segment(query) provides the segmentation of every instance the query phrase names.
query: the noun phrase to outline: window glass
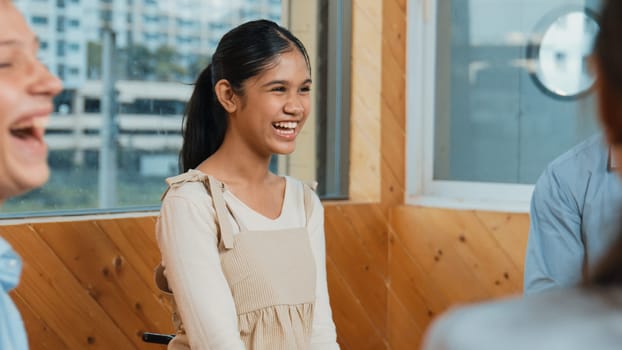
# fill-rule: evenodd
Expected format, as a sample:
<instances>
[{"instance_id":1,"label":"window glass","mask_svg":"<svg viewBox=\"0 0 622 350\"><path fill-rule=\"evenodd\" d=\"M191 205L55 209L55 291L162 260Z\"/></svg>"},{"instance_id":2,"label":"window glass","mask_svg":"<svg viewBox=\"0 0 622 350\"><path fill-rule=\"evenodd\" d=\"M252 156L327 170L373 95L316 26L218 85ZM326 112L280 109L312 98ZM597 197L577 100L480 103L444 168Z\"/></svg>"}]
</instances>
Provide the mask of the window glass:
<instances>
[{"instance_id":1,"label":"window glass","mask_svg":"<svg viewBox=\"0 0 622 350\"><path fill-rule=\"evenodd\" d=\"M575 11L598 11L600 1L566 0L458 0L444 1L438 0L436 76L435 83L436 97L434 119L434 180L445 180L533 184L546 165L557 156L597 131L593 94L588 93L570 97L557 96L544 89L533 74L540 56L533 56L533 50L538 49L551 26L562 28L569 42L580 46L577 58L581 68L577 70L570 69L572 61L566 57L568 51L558 48L548 53L558 70L565 72L562 76L574 81L589 67L586 63L592 42L582 39L582 33L595 30L588 24L578 21L564 21L563 14Z\"/></svg>"},{"instance_id":2,"label":"window glass","mask_svg":"<svg viewBox=\"0 0 622 350\"><path fill-rule=\"evenodd\" d=\"M56 44L40 53L42 61L63 80L65 90L55 99L55 112L50 121L46 138L49 148L50 180L44 187L9 201L2 208L3 213L103 208L107 209L152 206L159 205L160 194L165 190L164 178L178 173L178 154L181 144L181 122L185 104L191 93L193 81L209 59L223 33L236 25L251 19L265 18L281 22L281 1L234 0L230 1L202 0L166 1L162 0L126 1L75 0L70 2L54 0L32 2L16 0L16 4L31 23L41 42ZM104 37L106 27L113 29L115 39L113 65L115 78L111 122L106 124L102 64L105 53ZM105 152L102 140L107 134L111 140ZM56 10L41 5L46 2Z\"/></svg>"},{"instance_id":3,"label":"window glass","mask_svg":"<svg viewBox=\"0 0 622 350\"><path fill-rule=\"evenodd\" d=\"M248 20L266 18L290 27L296 22L297 34L306 45L312 60L319 66L314 77L314 86L332 96L343 96L346 105L349 91L337 92L342 71L349 72L346 66L332 71L332 84L322 83L329 72L325 67L337 65L328 61L332 48L316 42L330 37L333 24L328 25L329 14L310 15L309 8L342 5L343 0L297 1L286 6L281 0L184 0L176 1L154 0L70 0L13 0L29 21L43 46L39 56L50 70L64 81L64 90L55 100L55 110L46 134L52 176L45 186L4 203L0 216L62 214L75 210L83 212L98 209L111 211L158 207L165 185L164 178L178 173L178 156L182 141L181 132L182 116L195 79L208 62L222 35L231 28ZM328 184L333 173L347 180L347 170L336 169L340 159L347 168L347 156L336 157L332 162L326 155L348 153L347 145L334 146L348 140L338 133L332 137L324 135L323 125L333 125L331 119L348 120L348 110L331 108L320 98L313 108L314 122L306 125L307 137L297 144L296 157L273 157L270 166L273 171L298 177L304 180L318 179ZM320 187L319 194L342 198L348 185ZM109 50L106 37L114 42L112 54L112 74L104 73L103 65ZM105 93L104 88L109 77L114 77L114 88ZM337 46L347 48L350 43L337 41ZM282 17L282 8L288 8L288 17ZM349 17L350 11L334 11Z\"/></svg>"}]
</instances>

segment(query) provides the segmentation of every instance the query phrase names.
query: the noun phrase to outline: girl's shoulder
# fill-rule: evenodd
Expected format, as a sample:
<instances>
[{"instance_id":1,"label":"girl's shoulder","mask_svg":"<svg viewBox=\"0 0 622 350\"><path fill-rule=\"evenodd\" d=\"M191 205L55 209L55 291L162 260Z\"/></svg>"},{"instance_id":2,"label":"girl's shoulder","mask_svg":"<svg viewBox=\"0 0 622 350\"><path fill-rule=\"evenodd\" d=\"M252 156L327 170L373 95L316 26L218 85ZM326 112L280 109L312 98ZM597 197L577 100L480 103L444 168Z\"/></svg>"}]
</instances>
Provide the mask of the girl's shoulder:
<instances>
[{"instance_id":1,"label":"girl's shoulder","mask_svg":"<svg viewBox=\"0 0 622 350\"><path fill-rule=\"evenodd\" d=\"M309 189L313 192L315 192L317 188L318 183L316 181L312 180L311 181L301 180L297 178L287 175L283 175L283 178L285 178L288 184L293 184L299 188L304 190L304 188Z\"/></svg>"},{"instance_id":2,"label":"girl's shoulder","mask_svg":"<svg viewBox=\"0 0 622 350\"><path fill-rule=\"evenodd\" d=\"M208 180L208 175L200 171L193 169L191 169L186 172L175 176L170 177L165 180L168 186L164 193L163 193L160 200L165 200L165 198L172 196L188 198L191 198L199 196L210 196L209 192L204 189Z\"/></svg>"}]
</instances>

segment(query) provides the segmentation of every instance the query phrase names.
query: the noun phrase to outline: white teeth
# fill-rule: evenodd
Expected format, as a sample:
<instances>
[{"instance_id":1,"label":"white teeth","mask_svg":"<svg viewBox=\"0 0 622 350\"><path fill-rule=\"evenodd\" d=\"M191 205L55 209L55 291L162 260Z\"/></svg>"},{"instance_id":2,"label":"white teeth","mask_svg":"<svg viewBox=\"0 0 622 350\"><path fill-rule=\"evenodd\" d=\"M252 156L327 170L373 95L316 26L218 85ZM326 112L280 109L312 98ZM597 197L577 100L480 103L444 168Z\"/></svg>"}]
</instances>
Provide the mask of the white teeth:
<instances>
[{"instance_id":1,"label":"white teeth","mask_svg":"<svg viewBox=\"0 0 622 350\"><path fill-rule=\"evenodd\" d=\"M42 117L37 117L14 124L14 125L10 128L15 130L20 129L25 129L33 127L36 128L45 128L48 124L49 120L49 116L40 116Z\"/></svg>"},{"instance_id":2,"label":"white teeth","mask_svg":"<svg viewBox=\"0 0 622 350\"><path fill-rule=\"evenodd\" d=\"M277 122L272 124L274 125L274 126L285 129L294 129L297 127L298 123L299 122Z\"/></svg>"},{"instance_id":3,"label":"white teeth","mask_svg":"<svg viewBox=\"0 0 622 350\"><path fill-rule=\"evenodd\" d=\"M47 116L43 116L45 117L38 117L33 119L33 126L37 128L44 128L48 125L49 121L49 117Z\"/></svg>"}]
</instances>

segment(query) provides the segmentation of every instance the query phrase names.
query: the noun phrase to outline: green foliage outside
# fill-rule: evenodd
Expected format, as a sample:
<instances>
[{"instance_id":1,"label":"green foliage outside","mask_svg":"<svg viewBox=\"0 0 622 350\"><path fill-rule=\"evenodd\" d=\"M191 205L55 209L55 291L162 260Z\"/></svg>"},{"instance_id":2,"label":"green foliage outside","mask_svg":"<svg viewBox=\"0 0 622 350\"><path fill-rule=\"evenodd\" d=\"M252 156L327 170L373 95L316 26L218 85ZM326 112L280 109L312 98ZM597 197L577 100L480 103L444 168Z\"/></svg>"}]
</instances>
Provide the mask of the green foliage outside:
<instances>
[{"instance_id":1,"label":"green foliage outside","mask_svg":"<svg viewBox=\"0 0 622 350\"><path fill-rule=\"evenodd\" d=\"M75 169L73 170L52 170L52 175L47 184L43 187L7 201L3 206L0 215L21 212L39 212L65 210L85 210L98 208L98 174L96 169ZM118 203L117 208L153 206L158 206L160 202L160 197L166 187L163 177L144 177L136 173L120 171L116 188Z\"/></svg>"},{"instance_id":2,"label":"green foliage outside","mask_svg":"<svg viewBox=\"0 0 622 350\"><path fill-rule=\"evenodd\" d=\"M160 46L153 52L146 47L141 45L133 45L125 48L117 48L115 54L115 74L117 79L122 80L163 81L180 81L193 82L196 78L198 74L209 62L209 57L196 55L191 57L186 64L181 64L180 55L176 52L174 48L167 46ZM87 66L88 78L96 80L101 78L102 50L101 43L89 42L87 46Z\"/></svg>"}]
</instances>

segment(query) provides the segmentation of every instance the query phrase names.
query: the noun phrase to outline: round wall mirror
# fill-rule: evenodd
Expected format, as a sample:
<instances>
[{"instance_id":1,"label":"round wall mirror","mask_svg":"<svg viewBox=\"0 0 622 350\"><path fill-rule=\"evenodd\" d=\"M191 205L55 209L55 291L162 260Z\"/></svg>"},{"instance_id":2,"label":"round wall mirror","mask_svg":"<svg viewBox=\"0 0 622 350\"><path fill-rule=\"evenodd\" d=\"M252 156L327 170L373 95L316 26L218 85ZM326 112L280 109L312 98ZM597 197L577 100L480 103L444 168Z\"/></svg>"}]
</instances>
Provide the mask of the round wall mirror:
<instances>
[{"instance_id":1,"label":"round wall mirror","mask_svg":"<svg viewBox=\"0 0 622 350\"><path fill-rule=\"evenodd\" d=\"M528 57L531 63L531 75L535 83L547 94L557 98L566 99L574 99L588 92L594 84L595 79L590 69L588 61L592 51L593 43L599 29L598 19L595 13L587 9L567 11L544 24L538 32L538 39L533 41L528 50Z\"/></svg>"}]
</instances>

